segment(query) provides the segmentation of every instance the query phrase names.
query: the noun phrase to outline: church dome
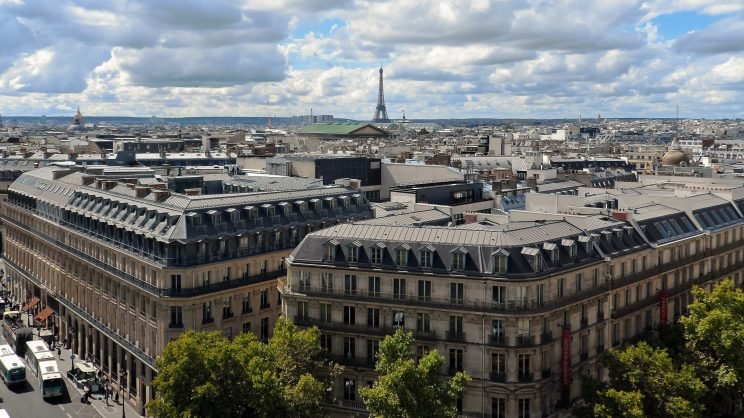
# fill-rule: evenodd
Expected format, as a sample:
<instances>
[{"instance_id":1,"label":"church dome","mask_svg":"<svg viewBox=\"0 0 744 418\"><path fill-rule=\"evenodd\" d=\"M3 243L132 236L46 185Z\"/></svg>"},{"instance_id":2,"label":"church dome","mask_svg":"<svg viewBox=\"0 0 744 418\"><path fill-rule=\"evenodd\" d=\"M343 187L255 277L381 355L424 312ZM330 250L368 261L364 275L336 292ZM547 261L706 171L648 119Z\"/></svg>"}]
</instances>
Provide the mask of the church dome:
<instances>
[{"instance_id":1,"label":"church dome","mask_svg":"<svg viewBox=\"0 0 744 418\"><path fill-rule=\"evenodd\" d=\"M689 155L682 150L677 139L675 138L669 148L667 152L663 155L662 160L662 165L672 166L688 165L690 159Z\"/></svg>"}]
</instances>

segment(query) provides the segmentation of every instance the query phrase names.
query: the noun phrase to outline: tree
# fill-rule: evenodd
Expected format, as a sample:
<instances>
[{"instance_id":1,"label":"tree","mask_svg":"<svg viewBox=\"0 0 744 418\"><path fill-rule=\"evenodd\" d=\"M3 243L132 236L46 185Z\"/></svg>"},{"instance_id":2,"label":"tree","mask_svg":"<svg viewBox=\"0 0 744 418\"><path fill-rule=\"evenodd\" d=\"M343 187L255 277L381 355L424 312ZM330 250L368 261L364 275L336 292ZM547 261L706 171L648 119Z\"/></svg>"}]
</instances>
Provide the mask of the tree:
<instances>
[{"instance_id":1,"label":"tree","mask_svg":"<svg viewBox=\"0 0 744 418\"><path fill-rule=\"evenodd\" d=\"M260 342L253 334L245 333L230 341L217 332L187 332L167 345L163 353L157 360L158 373L153 383L158 396L147 404L148 413L156 418L225 417L290 417L307 418L323 416L323 402L326 384L314 375L324 366L317 327L301 331L288 321L280 319L277 323L272 337L267 344Z\"/></svg>"},{"instance_id":2,"label":"tree","mask_svg":"<svg viewBox=\"0 0 744 418\"><path fill-rule=\"evenodd\" d=\"M681 319L685 334L688 349L697 373L710 391L706 400L712 414L731 416L737 412L741 415L741 407L744 400L744 358L740 351L744 344L744 292L734 286L730 279L720 282L709 294L699 287L692 290L696 301L688 306L689 315Z\"/></svg>"},{"instance_id":3,"label":"tree","mask_svg":"<svg viewBox=\"0 0 744 418\"><path fill-rule=\"evenodd\" d=\"M457 417L457 403L470 376L458 371L452 378L444 379L437 373L444 363L444 358L435 351L427 353L417 363L411 350L414 342L412 333L398 329L395 334L384 338L380 345L375 369L380 375L372 387L360 389L361 396L372 418L394 418Z\"/></svg>"},{"instance_id":4,"label":"tree","mask_svg":"<svg viewBox=\"0 0 744 418\"><path fill-rule=\"evenodd\" d=\"M692 418L701 416L701 398L705 391L705 386L695 375L691 366L684 364L677 369L666 350L652 347L643 341L620 350L611 350L603 360L608 369L610 380L610 387L599 392L593 408L595 416L609 417L614 416L630 417L645 416L663 418Z\"/></svg>"}]
</instances>

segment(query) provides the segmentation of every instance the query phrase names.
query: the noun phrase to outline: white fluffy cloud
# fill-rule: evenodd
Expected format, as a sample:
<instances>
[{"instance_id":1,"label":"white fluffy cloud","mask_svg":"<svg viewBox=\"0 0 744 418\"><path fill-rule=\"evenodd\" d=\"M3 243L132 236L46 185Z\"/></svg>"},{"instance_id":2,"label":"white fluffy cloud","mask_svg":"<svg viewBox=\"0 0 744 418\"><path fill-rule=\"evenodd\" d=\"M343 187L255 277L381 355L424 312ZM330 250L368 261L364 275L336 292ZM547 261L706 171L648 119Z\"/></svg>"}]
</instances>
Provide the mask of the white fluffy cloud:
<instances>
[{"instance_id":1,"label":"white fluffy cloud","mask_svg":"<svg viewBox=\"0 0 744 418\"><path fill-rule=\"evenodd\" d=\"M589 3L577 0L308 0L145 0L0 0L0 109L3 114L65 114L79 104L87 114L176 115L288 115L314 111L361 119L371 118L376 98L378 65L385 64L387 110L395 118L403 108L409 118L444 117L561 117L599 113L610 116L665 116L677 103L688 116L744 116L744 8L740 0L610 0ZM713 23L671 40L660 38L653 17L680 12L694 12L717 17Z\"/></svg>"}]
</instances>

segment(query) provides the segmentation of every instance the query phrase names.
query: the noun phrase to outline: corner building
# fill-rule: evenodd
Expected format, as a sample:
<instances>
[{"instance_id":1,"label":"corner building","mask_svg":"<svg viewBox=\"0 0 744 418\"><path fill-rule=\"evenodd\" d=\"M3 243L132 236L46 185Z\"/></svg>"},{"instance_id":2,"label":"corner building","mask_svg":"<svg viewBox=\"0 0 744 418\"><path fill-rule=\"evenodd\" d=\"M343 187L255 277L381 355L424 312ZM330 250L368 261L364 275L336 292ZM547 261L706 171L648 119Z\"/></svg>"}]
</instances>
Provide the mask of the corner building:
<instances>
[{"instance_id":1,"label":"corner building","mask_svg":"<svg viewBox=\"0 0 744 418\"><path fill-rule=\"evenodd\" d=\"M227 338L248 330L266 341L281 310L276 280L286 274L286 257L306 234L326 226L372 216L368 202L357 191L339 186L297 188L299 179L274 178L275 191L189 196L172 192L150 175L137 178L113 171L65 169L49 167L25 173L11 185L1 215L6 228L3 259L11 292L24 303L51 307L59 341L66 340L78 358L92 360L135 408L144 414L144 404L154 396L150 383L156 373L155 360L167 343L186 330L221 331ZM233 190L227 184L222 190Z\"/></svg>"},{"instance_id":2,"label":"corner building","mask_svg":"<svg viewBox=\"0 0 744 418\"><path fill-rule=\"evenodd\" d=\"M569 404L581 397L581 375L605 377L597 359L605 349L645 337L655 329L680 317L691 301L690 288L695 284L709 287L717 281L730 276L741 286L743 227L740 202L732 202L710 195L705 198L680 199L679 208L644 202L621 216L624 220L603 216L566 216L562 219L511 223L503 226L484 221L455 227L381 225L374 220L336 226L309 234L288 259L288 276L280 282L284 314L303 326L317 325L322 333L321 342L331 357L347 367L336 383L330 406L339 416L365 412L358 389L375 381L374 357L382 338L399 327L414 332L417 354L436 349L445 359L442 376L465 370L472 378L460 403L463 417L529 418L567 416Z\"/></svg>"}]
</instances>

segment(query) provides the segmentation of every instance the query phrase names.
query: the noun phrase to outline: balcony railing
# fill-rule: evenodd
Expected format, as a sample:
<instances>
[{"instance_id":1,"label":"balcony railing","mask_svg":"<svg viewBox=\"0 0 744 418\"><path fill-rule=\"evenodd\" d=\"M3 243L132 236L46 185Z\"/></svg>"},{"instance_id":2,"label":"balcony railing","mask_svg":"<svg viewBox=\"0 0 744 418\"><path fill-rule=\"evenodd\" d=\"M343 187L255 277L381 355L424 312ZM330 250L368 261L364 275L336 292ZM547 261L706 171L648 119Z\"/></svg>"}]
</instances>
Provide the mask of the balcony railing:
<instances>
[{"instance_id":1,"label":"balcony railing","mask_svg":"<svg viewBox=\"0 0 744 418\"><path fill-rule=\"evenodd\" d=\"M496 382L502 383L506 382L506 374L503 372L490 372L489 377L491 381Z\"/></svg>"},{"instance_id":2,"label":"balcony railing","mask_svg":"<svg viewBox=\"0 0 744 418\"><path fill-rule=\"evenodd\" d=\"M548 332L543 332L541 335L541 344L543 344L550 343L552 340L553 342L553 336L551 331L546 331Z\"/></svg>"},{"instance_id":3,"label":"balcony railing","mask_svg":"<svg viewBox=\"0 0 744 418\"><path fill-rule=\"evenodd\" d=\"M548 378L552 376L552 370L548 368L549 369L543 369L541 372L541 377L544 379Z\"/></svg>"},{"instance_id":4,"label":"balcony railing","mask_svg":"<svg viewBox=\"0 0 744 418\"><path fill-rule=\"evenodd\" d=\"M580 327L582 328L586 328L589 326L589 322L587 317L582 317L580 321Z\"/></svg>"},{"instance_id":5,"label":"balcony railing","mask_svg":"<svg viewBox=\"0 0 744 418\"><path fill-rule=\"evenodd\" d=\"M507 339L505 334L498 334L494 335L489 335L489 339L488 340L490 345L497 346L506 346L507 344Z\"/></svg>"},{"instance_id":6,"label":"balcony railing","mask_svg":"<svg viewBox=\"0 0 744 418\"><path fill-rule=\"evenodd\" d=\"M64 251L69 253L90 264L152 295L160 297L189 297L198 296L220 291L232 289L278 278L286 274L285 270L270 272L239 279L206 284L200 286L189 288L160 288L129 274L68 245L63 242L53 238L3 217L6 220L20 228L32 230L36 236Z\"/></svg>"},{"instance_id":7,"label":"balcony railing","mask_svg":"<svg viewBox=\"0 0 744 418\"><path fill-rule=\"evenodd\" d=\"M516 339L516 342L517 346L528 346L535 345L535 341L533 336L529 335L518 335Z\"/></svg>"},{"instance_id":8,"label":"balcony railing","mask_svg":"<svg viewBox=\"0 0 744 418\"><path fill-rule=\"evenodd\" d=\"M518 381L521 383L533 382L533 374L531 373L521 373L523 374L518 374Z\"/></svg>"},{"instance_id":9,"label":"balcony railing","mask_svg":"<svg viewBox=\"0 0 744 418\"><path fill-rule=\"evenodd\" d=\"M585 351L580 353L580 359L581 361L585 361L588 360L589 356L589 353Z\"/></svg>"},{"instance_id":10,"label":"balcony railing","mask_svg":"<svg viewBox=\"0 0 744 418\"><path fill-rule=\"evenodd\" d=\"M464 332L456 331L447 331L446 334L446 340L456 342L461 342L465 341L465 334Z\"/></svg>"},{"instance_id":11,"label":"balcony railing","mask_svg":"<svg viewBox=\"0 0 744 418\"><path fill-rule=\"evenodd\" d=\"M356 302L371 302L407 306L414 306L431 307L452 310L475 312L497 312L501 314L522 314L546 312L585 300L599 295L610 289L609 282L595 288L591 288L576 294L552 301L541 303L536 299L532 299L499 303L469 299L457 299L458 303L453 305L453 299L437 297L421 298L416 294L411 295L407 294L376 292L374 297L367 292L359 292L355 295L346 295L343 288L311 287L306 287L301 290L298 286L290 285L284 285L285 293L296 293L319 298L329 297L352 300Z\"/></svg>"},{"instance_id":12,"label":"balcony railing","mask_svg":"<svg viewBox=\"0 0 744 418\"><path fill-rule=\"evenodd\" d=\"M4 257L2 259L6 265L12 268L19 274L27 279L45 291L67 309L73 312L102 333L111 339L130 353L156 371L155 362L153 357L111 329L108 325L103 323L59 293L48 287L38 278L28 272L13 262Z\"/></svg>"}]
</instances>

